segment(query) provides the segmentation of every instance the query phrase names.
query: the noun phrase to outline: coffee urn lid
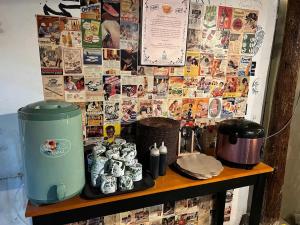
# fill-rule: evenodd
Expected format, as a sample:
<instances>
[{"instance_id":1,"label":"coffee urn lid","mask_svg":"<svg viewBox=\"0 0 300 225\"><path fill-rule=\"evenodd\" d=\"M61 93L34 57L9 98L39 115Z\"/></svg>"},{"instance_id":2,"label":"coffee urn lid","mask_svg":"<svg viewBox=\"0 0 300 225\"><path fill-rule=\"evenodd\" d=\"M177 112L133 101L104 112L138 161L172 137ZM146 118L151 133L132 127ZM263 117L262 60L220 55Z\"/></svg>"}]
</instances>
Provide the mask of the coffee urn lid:
<instances>
[{"instance_id":1,"label":"coffee urn lid","mask_svg":"<svg viewBox=\"0 0 300 225\"><path fill-rule=\"evenodd\" d=\"M38 121L42 121L57 120L70 118L78 115L81 114L80 107L72 103L61 101L49 100L47 101L41 101L30 104L18 110L18 115L19 119L26 120Z\"/></svg>"},{"instance_id":2,"label":"coffee urn lid","mask_svg":"<svg viewBox=\"0 0 300 225\"><path fill-rule=\"evenodd\" d=\"M225 120L221 122L220 121L218 132L225 135L230 135L235 134L236 137L241 138L247 138L252 139L259 138L263 138L265 134L263 126L259 124L252 121L241 119L228 119L230 120Z\"/></svg>"}]
</instances>

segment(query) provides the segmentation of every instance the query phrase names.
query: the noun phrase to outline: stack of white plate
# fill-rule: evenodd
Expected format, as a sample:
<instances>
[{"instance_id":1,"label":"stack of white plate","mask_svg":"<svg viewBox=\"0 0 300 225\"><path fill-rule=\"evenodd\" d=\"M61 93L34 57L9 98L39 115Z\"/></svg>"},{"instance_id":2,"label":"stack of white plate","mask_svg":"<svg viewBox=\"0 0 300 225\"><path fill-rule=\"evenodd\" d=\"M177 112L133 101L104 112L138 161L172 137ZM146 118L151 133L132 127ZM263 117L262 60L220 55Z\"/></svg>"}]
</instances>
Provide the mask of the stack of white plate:
<instances>
[{"instance_id":1,"label":"stack of white plate","mask_svg":"<svg viewBox=\"0 0 300 225\"><path fill-rule=\"evenodd\" d=\"M223 170L224 169L221 162L214 158L214 157L199 153L194 153L196 154L191 154L183 156L177 159L176 163L179 168L182 172L187 174L198 179L208 179L219 175Z\"/></svg>"}]
</instances>

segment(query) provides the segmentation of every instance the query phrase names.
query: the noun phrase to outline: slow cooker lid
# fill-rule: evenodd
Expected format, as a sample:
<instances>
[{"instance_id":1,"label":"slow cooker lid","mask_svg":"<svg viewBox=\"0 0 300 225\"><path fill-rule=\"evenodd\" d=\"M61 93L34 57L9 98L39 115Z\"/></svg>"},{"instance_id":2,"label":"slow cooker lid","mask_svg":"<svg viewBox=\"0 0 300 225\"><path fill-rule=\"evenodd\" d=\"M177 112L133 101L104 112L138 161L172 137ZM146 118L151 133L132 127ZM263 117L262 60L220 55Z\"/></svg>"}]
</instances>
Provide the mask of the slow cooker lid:
<instances>
[{"instance_id":1,"label":"slow cooker lid","mask_svg":"<svg viewBox=\"0 0 300 225\"><path fill-rule=\"evenodd\" d=\"M54 120L65 119L73 117L78 115L82 113L81 112L78 105L73 104L68 102L51 100L46 100L48 101L41 101L30 104L24 107L19 109L18 112L19 118L25 120L32 120L43 121Z\"/></svg>"},{"instance_id":2,"label":"slow cooker lid","mask_svg":"<svg viewBox=\"0 0 300 225\"><path fill-rule=\"evenodd\" d=\"M264 130L263 126L259 124L252 121L241 119L228 119L230 120L225 120L219 123L219 133L225 134L226 135L230 135L235 134L236 137L241 138L248 138L252 139L257 138L263 138L265 134L264 135Z\"/></svg>"}]
</instances>

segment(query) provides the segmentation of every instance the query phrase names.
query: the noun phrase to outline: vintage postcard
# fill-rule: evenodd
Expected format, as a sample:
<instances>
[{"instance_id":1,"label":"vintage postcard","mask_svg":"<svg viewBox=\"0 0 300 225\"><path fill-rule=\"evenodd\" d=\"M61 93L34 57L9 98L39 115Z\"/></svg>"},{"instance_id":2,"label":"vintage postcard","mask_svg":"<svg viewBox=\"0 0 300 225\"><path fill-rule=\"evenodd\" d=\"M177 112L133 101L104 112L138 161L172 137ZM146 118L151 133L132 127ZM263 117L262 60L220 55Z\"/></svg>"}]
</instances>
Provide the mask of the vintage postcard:
<instances>
[{"instance_id":1,"label":"vintage postcard","mask_svg":"<svg viewBox=\"0 0 300 225\"><path fill-rule=\"evenodd\" d=\"M86 65L102 65L102 49L96 49L86 48L88 49L83 49L83 64Z\"/></svg>"},{"instance_id":2,"label":"vintage postcard","mask_svg":"<svg viewBox=\"0 0 300 225\"><path fill-rule=\"evenodd\" d=\"M218 10L217 27L219 30L230 29L231 27L233 12L233 8L224 6L220 6L219 5Z\"/></svg>"},{"instance_id":3,"label":"vintage postcard","mask_svg":"<svg viewBox=\"0 0 300 225\"><path fill-rule=\"evenodd\" d=\"M119 99L121 96L121 80L120 76L110 76L104 75L103 78L104 99L104 100L109 101L107 100L112 100Z\"/></svg>"},{"instance_id":4,"label":"vintage postcard","mask_svg":"<svg viewBox=\"0 0 300 225\"><path fill-rule=\"evenodd\" d=\"M227 76L226 79L225 88L224 92L223 97L237 97L237 94L239 81L237 76Z\"/></svg>"},{"instance_id":5,"label":"vintage postcard","mask_svg":"<svg viewBox=\"0 0 300 225\"><path fill-rule=\"evenodd\" d=\"M244 19L245 23L244 28L244 32L249 33L255 33L256 31L258 19L258 11L256 10L245 10L245 14Z\"/></svg>"},{"instance_id":6,"label":"vintage postcard","mask_svg":"<svg viewBox=\"0 0 300 225\"><path fill-rule=\"evenodd\" d=\"M168 117L176 120L180 120L181 119L182 109L182 99L168 99L168 107L169 113Z\"/></svg>"},{"instance_id":7,"label":"vintage postcard","mask_svg":"<svg viewBox=\"0 0 300 225\"><path fill-rule=\"evenodd\" d=\"M189 98L184 98L182 101L182 118L185 120L193 120L195 117L196 108L195 107L195 99Z\"/></svg>"},{"instance_id":8,"label":"vintage postcard","mask_svg":"<svg viewBox=\"0 0 300 225\"><path fill-rule=\"evenodd\" d=\"M110 75L119 75L120 73L120 65L121 67L120 60L120 50L114 49L105 49L107 48L103 49L103 74Z\"/></svg>"},{"instance_id":9,"label":"vintage postcard","mask_svg":"<svg viewBox=\"0 0 300 225\"><path fill-rule=\"evenodd\" d=\"M135 222L136 224L140 224L146 222L150 221L149 220L149 208L141 208L143 209L139 209L135 210L134 214Z\"/></svg>"},{"instance_id":10,"label":"vintage postcard","mask_svg":"<svg viewBox=\"0 0 300 225\"><path fill-rule=\"evenodd\" d=\"M103 48L119 49L120 47L120 25L118 21L114 20L106 20L101 23L102 34L102 44ZM104 4L106 4L105 2Z\"/></svg>"},{"instance_id":11,"label":"vintage postcard","mask_svg":"<svg viewBox=\"0 0 300 225\"><path fill-rule=\"evenodd\" d=\"M119 120L121 118L120 107L120 102L118 101L104 101L104 116L105 122L110 122Z\"/></svg>"},{"instance_id":12,"label":"vintage postcard","mask_svg":"<svg viewBox=\"0 0 300 225\"><path fill-rule=\"evenodd\" d=\"M60 19L60 17L54 16L37 15L36 17L38 33L38 38L39 44L52 44L59 45L60 41L60 34L63 28L63 23Z\"/></svg>"},{"instance_id":13,"label":"vintage postcard","mask_svg":"<svg viewBox=\"0 0 300 225\"><path fill-rule=\"evenodd\" d=\"M85 104L85 108L86 114L91 114L89 115L93 114L94 115L103 114L103 101L93 101L91 102L86 102Z\"/></svg>"},{"instance_id":14,"label":"vintage postcard","mask_svg":"<svg viewBox=\"0 0 300 225\"><path fill-rule=\"evenodd\" d=\"M238 75L240 60L240 58L242 56L238 55L228 55L228 61L226 71L226 76L236 76Z\"/></svg>"},{"instance_id":15,"label":"vintage postcard","mask_svg":"<svg viewBox=\"0 0 300 225\"><path fill-rule=\"evenodd\" d=\"M167 102L168 103L166 99L155 99L152 101L153 107L153 117L167 117L168 115L168 106Z\"/></svg>"},{"instance_id":16,"label":"vintage postcard","mask_svg":"<svg viewBox=\"0 0 300 225\"><path fill-rule=\"evenodd\" d=\"M252 63L252 57L246 56L241 56L239 65L238 76L248 76L250 75L250 71Z\"/></svg>"},{"instance_id":17,"label":"vintage postcard","mask_svg":"<svg viewBox=\"0 0 300 225\"><path fill-rule=\"evenodd\" d=\"M43 77L42 75L43 87L44 99L47 100L64 100L64 81L63 76L58 76L54 75L48 76L49 75L44 75Z\"/></svg>"},{"instance_id":18,"label":"vintage postcard","mask_svg":"<svg viewBox=\"0 0 300 225\"><path fill-rule=\"evenodd\" d=\"M199 51L201 50L202 34L202 30L190 29L188 29L187 36L187 50L190 51Z\"/></svg>"},{"instance_id":19,"label":"vintage postcard","mask_svg":"<svg viewBox=\"0 0 300 225\"><path fill-rule=\"evenodd\" d=\"M140 77L135 77L138 83L137 84L137 97L139 98L152 99L153 97L153 84L154 80L153 76L138 76Z\"/></svg>"},{"instance_id":20,"label":"vintage postcard","mask_svg":"<svg viewBox=\"0 0 300 225\"><path fill-rule=\"evenodd\" d=\"M41 68L41 74L44 75L61 75L63 74L63 70L62 65L63 65L62 60L62 48L56 45L39 45L40 62Z\"/></svg>"},{"instance_id":21,"label":"vintage postcard","mask_svg":"<svg viewBox=\"0 0 300 225\"><path fill-rule=\"evenodd\" d=\"M244 33L243 38L242 46L241 50L241 54L244 54L253 55L253 50L255 46L255 34L249 33Z\"/></svg>"},{"instance_id":22,"label":"vintage postcard","mask_svg":"<svg viewBox=\"0 0 300 225\"><path fill-rule=\"evenodd\" d=\"M167 76L154 76L153 91L153 97L158 99L161 98L167 98L168 92L168 83L169 77Z\"/></svg>"},{"instance_id":23,"label":"vintage postcard","mask_svg":"<svg viewBox=\"0 0 300 225\"><path fill-rule=\"evenodd\" d=\"M201 53L200 56L200 75L203 76L211 76L211 71L213 64L214 59L214 55L209 53Z\"/></svg>"},{"instance_id":24,"label":"vintage postcard","mask_svg":"<svg viewBox=\"0 0 300 225\"><path fill-rule=\"evenodd\" d=\"M82 6L80 9L81 13L81 17L82 19L86 19L101 20L101 3L97 3L95 4L88 5L86 6Z\"/></svg>"},{"instance_id":25,"label":"vintage postcard","mask_svg":"<svg viewBox=\"0 0 300 225\"><path fill-rule=\"evenodd\" d=\"M152 221L156 221L160 219L158 218L161 218L163 214L163 204L159 204L161 205L157 205L149 207L149 220ZM160 220L161 222L161 219Z\"/></svg>"},{"instance_id":26,"label":"vintage postcard","mask_svg":"<svg viewBox=\"0 0 300 225\"><path fill-rule=\"evenodd\" d=\"M138 58L138 53L130 50L126 50L122 49L121 52L121 74L124 75L137 75L137 65L138 61L137 56Z\"/></svg>"},{"instance_id":27,"label":"vintage postcard","mask_svg":"<svg viewBox=\"0 0 300 225\"><path fill-rule=\"evenodd\" d=\"M195 101L195 119L206 118L208 117L208 112L209 98L196 98Z\"/></svg>"},{"instance_id":28,"label":"vintage postcard","mask_svg":"<svg viewBox=\"0 0 300 225\"><path fill-rule=\"evenodd\" d=\"M217 6L211 5L207 5L205 9L205 11L203 25L204 28L209 29L216 28L217 16Z\"/></svg>"},{"instance_id":29,"label":"vintage postcard","mask_svg":"<svg viewBox=\"0 0 300 225\"><path fill-rule=\"evenodd\" d=\"M225 80L219 79L214 79L211 81L210 90L211 97L222 97L225 89Z\"/></svg>"},{"instance_id":30,"label":"vintage postcard","mask_svg":"<svg viewBox=\"0 0 300 225\"><path fill-rule=\"evenodd\" d=\"M211 77L203 76L201 77L200 77L198 82L197 85L197 95L199 95L199 97L209 97L210 95L210 91L211 93L210 88L212 87L210 87L212 82L212 78Z\"/></svg>"},{"instance_id":31,"label":"vintage postcard","mask_svg":"<svg viewBox=\"0 0 300 225\"><path fill-rule=\"evenodd\" d=\"M243 39L243 35L238 33L231 33L230 36L228 51L228 54L240 54L242 46Z\"/></svg>"},{"instance_id":32,"label":"vintage postcard","mask_svg":"<svg viewBox=\"0 0 300 225\"><path fill-rule=\"evenodd\" d=\"M85 90L84 77L80 75L67 75L69 76L64 76L64 84L65 96L65 100L69 102L82 102L86 101Z\"/></svg>"},{"instance_id":33,"label":"vintage postcard","mask_svg":"<svg viewBox=\"0 0 300 225\"><path fill-rule=\"evenodd\" d=\"M141 119L151 117L153 114L153 107L152 100L146 99L139 99L138 102L138 119Z\"/></svg>"},{"instance_id":34,"label":"vintage postcard","mask_svg":"<svg viewBox=\"0 0 300 225\"><path fill-rule=\"evenodd\" d=\"M133 122L137 120L138 108L137 99L122 99L121 104L121 122L126 124L129 123Z\"/></svg>"},{"instance_id":35,"label":"vintage postcard","mask_svg":"<svg viewBox=\"0 0 300 225\"><path fill-rule=\"evenodd\" d=\"M240 33L240 34L244 31L245 23L245 10L243 9L234 8L233 11L233 15L231 27L232 32L236 33Z\"/></svg>"},{"instance_id":36,"label":"vintage postcard","mask_svg":"<svg viewBox=\"0 0 300 225\"><path fill-rule=\"evenodd\" d=\"M171 76L173 77L169 77L169 98L175 98L182 97L183 95L183 87L184 77L182 76Z\"/></svg>"},{"instance_id":37,"label":"vintage postcard","mask_svg":"<svg viewBox=\"0 0 300 225\"><path fill-rule=\"evenodd\" d=\"M201 30L202 21L204 10L204 5L201 3L197 1L191 1L190 4L189 19L188 28L197 30Z\"/></svg>"},{"instance_id":38,"label":"vintage postcard","mask_svg":"<svg viewBox=\"0 0 300 225\"><path fill-rule=\"evenodd\" d=\"M235 98L223 98L222 104L222 108L221 117L223 119L232 118L234 116L235 108Z\"/></svg>"},{"instance_id":39,"label":"vintage postcard","mask_svg":"<svg viewBox=\"0 0 300 225\"><path fill-rule=\"evenodd\" d=\"M102 21L117 21L119 24L120 16L120 1L104 0L103 0L102 5L102 11L101 9L102 16L101 14Z\"/></svg>"},{"instance_id":40,"label":"vintage postcard","mask_svg":"<svg viewBox=\"0 0 300 225\"><path fill-rule=\"evenodd\" d=\"M199 76L200 70L200 53L198 52L189 52L188 50L186 58L186 64L184 68L184 75L187 76Z\"/></svg>"},{"instance_id":41,"label":"vintage postcard","mask_svg":"<svg viewBox=\"0 0 300 225\"><path fill-rule=\"evenodd\" d=\"M98 78L102 77L102 67L100 66L84 66L83 69L84 76L87 78Z\"/></svg>"},{"instance_id":42,"label":"vintage postcard","mask_svg":"<svg viewBox=\"0 0 300 225\"><path fill-rule=\"evenodd\" d=\"M136 77L130 76L122 76L122 98L136 98L137 96L137 82L138 84Z\"/></svg>"},{"instance_id":43,"label":"vintage postcard","mask_svg":"<svg viewBox=\"0 0 300 225\"><path fill-rule=\"evenodd\" d=\"M98 138L103 137L103 126L87 126L86 129L86 137L89 138Z\"/></svg>"},{"instance_id":44,"label":"vintage postcard","mask_svg":"<svg viewBox=\"0 0 300 225\"><path fill-rule=\"evenodd\" d=\"M123 0L120 2L121 14L121 21L124 21L132 23L139 23L139 1L137 0Z\"/></svg>"},{"instance_id":45,"label":"vintage postcard","mask_svg":"<svg viewBox=\"0 0 300 225\"><path fill-rule=\"evenodd\" d=\"M103 124L103 114L86 114L86 126L102 126Z\"/></svg>"},{"instance_id":46,"label":"vintage postcard","mask_svg":"<svg viewBox=\"0 0 300 225\"><path fill-rule=\"evenodd\" d=\"M101 26L100 21L96 20L88 19L81 19L82 40L82 44L83 48L100 48L102 47L101 32Z\"/></svg>"},{"instance_id":47,"label":"vintage postcard","mask_svg":"<svg viewBox=\"0 0 300 225\"><path fill-rule=\"evenodd\" d=\"M103 78L101 77L95 77L97 78L91 77L85 77L85 81L86 99L88 101L96 101L103 100Z\"/></svg>"},{"instance_id":48,"label":"vintage postcard","mask_svg":"<svg viewBox=\"0 0 300 225\"><path fill-rule=\"evenodd\" d=\"M244 117L246 115L247 107L247 98L243 97L239 97L235 98L235 109L234 116L237 117Z\"/></svg>"},{"instance_id":49,"label":"vintage postcard","mask_svg":"<svg viewBox=\"0 0 300 225\"><path fill-rule=\"evenodd\" d=\"M222 110L222 98L211 98L209 99L208 112L208 118L220 118Z\"/></svg>"},{"instance_id":50,"label":"vintage postcard","mask_svg":"<svg viewBox=\"0 0 300 225\"><path fill-rule=\"evenodd\" d=\"M238 77L238 82L237 93L238 91L237 96L240 97L246 97L248 96L249 88L249 77L240 77L242 76Z\"/></svg>"},{"instance_id":51,"label":"vintage postcard","mask_svg":"<svg viewBox=\"0 0 300 225\"><path fill-rule=\"evenodd\" d=\"M129 211L120 213L120 223L116 223L116 224L123 225L131 225L135 224L134 211L133 209L133 211Z\"/></svg>"},{"instance_id":52,"label":"vintage postcard","mask_svg":"<svg viewBox=\"0 0 300 225\"><path fill-rule=\"evenodd\" d=\"M220 58L215 57L212 63L210 70L210 76L211 74L212 78L216 78L220 79L224 78L226 74L226 70L228 63L227 58L220 57Z\"/></svg>"},{"instance_id":53,"label":"vintage postcard","mask_svg":"<svg viewBox=\"0 0 300 225\"><path fill-rule=\"evenodd\" d=\"M138 71L137 75L145 76L145 75L149 76L153 76L153 73L154 67L150 66L138 66L138 70L137 73Z\"/></svg>"},{"instance_id":54,"label":"vintage postcard","mask_svg":"<svg viewBox=\"0 0 300 225\"><path fill-rule=\"evenodd\" d=\"M81 74L83 73L82 62L82 49L80 48L63 48L63 57L64 73L65 75L70 74Z\"/></svg>"},{"instance_id":55,"label":"vintage postcard","mask_svg":"<svg viewBox=\"0 0 300 225\"><path fill-rule=\"evenodd\" d=\"M183 82L183 97L186 98L192 98L197 97L197 85L199 81L197 77L193 77L185 76Z\"/></svg>"},{"instance_id":56,"label":"vintage postcard","mask_svg":"<svg viewBox=\"0 0 300 225\"><path fill-rule=\"evenodd\" d=\"M187 199L182 199L184 200L175 201L175 214L182 214L187 212L188 205L187 204Z\"/></svg>"}]
</instances>

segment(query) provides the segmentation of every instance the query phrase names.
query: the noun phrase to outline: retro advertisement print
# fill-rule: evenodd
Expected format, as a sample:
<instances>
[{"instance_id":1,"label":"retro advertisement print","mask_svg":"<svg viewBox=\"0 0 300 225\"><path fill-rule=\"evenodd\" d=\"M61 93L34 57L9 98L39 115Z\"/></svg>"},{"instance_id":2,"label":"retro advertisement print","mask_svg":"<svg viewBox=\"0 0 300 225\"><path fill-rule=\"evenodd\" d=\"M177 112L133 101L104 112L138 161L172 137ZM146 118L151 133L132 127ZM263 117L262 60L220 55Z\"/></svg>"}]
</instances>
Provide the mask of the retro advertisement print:
<instances>
[{"instance_id":1,"label":"retro advertisement print","mask_svg":"<svg viewBox=\"0 0 300 225\"><path fill-rule=\"evenodd\" d=\"M51 75L53 76L46 76L46 75L42 77L43 84L43 88L44 96L45 100L64 100L64 83L63 76L57 76Z\"/></svg>"}]
</instances>

